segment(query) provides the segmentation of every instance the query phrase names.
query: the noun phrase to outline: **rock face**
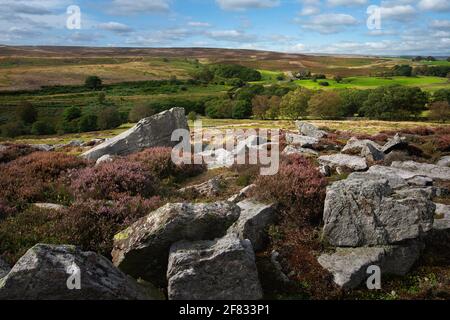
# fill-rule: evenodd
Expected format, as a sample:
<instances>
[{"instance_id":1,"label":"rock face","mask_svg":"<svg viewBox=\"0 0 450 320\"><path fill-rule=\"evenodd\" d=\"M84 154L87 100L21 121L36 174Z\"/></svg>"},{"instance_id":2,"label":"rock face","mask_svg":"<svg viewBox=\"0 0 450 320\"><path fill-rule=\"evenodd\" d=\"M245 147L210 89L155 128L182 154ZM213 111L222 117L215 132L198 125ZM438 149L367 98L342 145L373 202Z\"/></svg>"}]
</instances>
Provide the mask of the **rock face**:
<instances>
[{"instance_id":1,"label":"rock face","mask_svg":"<svg viewBox=\"0 0 450 320\"><path fill-rule=\"evenodd\" d=\"M435 204L436 206L436 217L434 221L434 225L433 228L437 230L450 230L450 207L449 205L439 204Z\"/></svg>"},{"instance_id":2,"label":"rock face","mask_svg":"<svg viewBox=\"0 0 450 320\"><path fill-rule=\"evenodd\" d=\"M179 143L171 141L171 137L174 130L179 129L188 129L184 108L174 108L148 118L141 120L137 125L123 133L113 138L108 140L86 152L82 156L89 160L96 160L106 154L115 155L127 155L141 150L146 148L162 146L170 147Z\"/></svg>"},{"instance_id":3,"label":"rock face","mask_svg":"<svg viewBox=\"0 0 450 320\"><path fill-rule=\"evenodd\" d=\"M179 191L183 193L184 192L194 192L200 195L205 196L214 196L218 195L221 191L222 187L222 181L220 178L216 177L214 178L209 180L201 184L191 186L180 189Z\"/></svg>"},{"instance_id":4,"label":"rock face","mask_svg":"<svg viewBox=\"0 0 450 320\"><path fill-rule=\"evenodd\" d=\"M244 200L244 201L237 203L241 210L240 218L232 225L228 231L230 233L234 233L242 240L246 239L250 240L255 251L263 250L266 244L267 236L267 229L271 223L273 223L275 219L275 211L272 205L267 205L251 200Z\"/></svg>"},{"instance_id":5,"label":"rock face","mask_svg":"<svg viewBox=\"0 0 450 320\"><path fill-rule=\"evenodd\" d=\"M310 137L292 133L286 133L286 140L287 144L291 145L295 145L301 147L307 148L311 148L311 147L319 142L319 138Z\"/></svg>"},{"instance_id":6,"label":"rock face","mask_svg":"<svg viewBox=\"0 0 450 320\"><path fill-rule=\"evenodd\" d=\"M171 247L167 274L168 284L168 295L170 300L256 300L262 298L262 290L259 282L254 253L250 242L238 239L235 235L231 234L223 238L214 241L178 242Z\"/></svg>"},{"instance_id":7,"label":"rock face","mask_svg":"<svg viewBox=\"0 0 450 320\"><path fill-rule=\"evenodd\" d=\"M327 190L324 213L324 235L331 245L349 247L383 245L394 244L406 240L420 237L432 229L434 217L435 206L426 194L421 192L411 193L401 193L390 186L389 180L372 176L368 174L352 175L345 180L333 183Z\"/></svg>"},{"instance_id":8,"label":"rock face","mask_svg":"<svg viewBox=\"0 0 450 320\"><path fill-rule=\"evenodd\" d=\"M312 137L318 139L325 137L328 134L324 131L318 129L315 125L308 123L300 121L296 121L295 123L301 134L305 136Z\"/></svg>"},{"instance_id":9,"label":"rock face","mask_svg":"<svg viewBox=\"0 0 450 320\"><path fill-rule=\"evenodd\" d=\"M113 263L126 273L136 278L147 280L157 285L164 284L169 249L173 243L183 240L193 241L202 240L210 240L224 235L229 227L239 218L240 208L235 204L227 202L216 202L218 203L206 204L170 203L141 219L125 230L115 236L114 241L114 248L112 252Z\"/></svg>"},{"instance_id":10,"label":"rock face","mask_svg":"<svg viewBox=\"0 0 450 320\"><path fill-rule=\"evenodd\" d=\"M289 155L293 154L308 155L313 156L317 156L320 154L316 151L308 148L297 147L288 145L283 151L283 154Z\"/></svg>"},{"instance_id":11,"label":"rock face","mask_svg":"<svg viewBox=\"0 0 450 320\"><path fill-rule=\"evenodd\" d=\"M32 248L19 260L6 277L0 281L0 300L14 300L18 299L23 300L114 300L118 299L123 300L149 299L147 293L132 279L114 267L109 260L93 252L84 252L72 246L59 246L39 244ZM72 275L79 273L81 290L74 289L70 290L67 284L77 284L68 278Z\"/></svg>"},{"instance_id":12,"label":"rock face","mask_svg":"<svg viewBox=\"0 0 450 320\"><path fill-rule=\"evenodd\" d=\"M4 277L8 274L11 269L9 265L4 261L0 257L0 279Z\"/></svg>"},{"instance_id":13,"label":"rock face","mask_svg":"<svg viewBox=\"0 0 450 320\"><path fill-rule=\"evenodd\" d=\"M336 252L332 254L324 254L319 257L318 261L322 266L333 274L335 283L339 286L345 289L350 289L358 287L369 275L367 272L368 267L374 265L380 267L382 276L390 274L397 275L404 275L408 272L420 255L423 245L418 242L412 242L411 244L399 246L371 247L349 248L337 248Z\"/></svg>"},{"instance_id":14,"label":"rock face","mask_svg":"<svg viewBox=\"0 0 450 320\"><path fill-rule=\"evenodd\" d=\"M402 170L410 172L416 176L421 176L428 177L432 179L450 180L450 168L431 164L421 163L416 162L412 161L407 161L403 162L392 162L391 167Z\"/></svg>"},{"instance_id":15,"label":"rock face","mask_svg":"<svg viewBox=\"0 0 450 320\"><path fill-rule=\"evenodd\" d=\"M366 170L368 167L365 159L361 157L343 154L335 154L333 155L322 156L318 158L318 159L321 166L327 166L331 168L329 169L334 169L345 168L351 171L359 171Z\"/></svg>"}]
</instances>

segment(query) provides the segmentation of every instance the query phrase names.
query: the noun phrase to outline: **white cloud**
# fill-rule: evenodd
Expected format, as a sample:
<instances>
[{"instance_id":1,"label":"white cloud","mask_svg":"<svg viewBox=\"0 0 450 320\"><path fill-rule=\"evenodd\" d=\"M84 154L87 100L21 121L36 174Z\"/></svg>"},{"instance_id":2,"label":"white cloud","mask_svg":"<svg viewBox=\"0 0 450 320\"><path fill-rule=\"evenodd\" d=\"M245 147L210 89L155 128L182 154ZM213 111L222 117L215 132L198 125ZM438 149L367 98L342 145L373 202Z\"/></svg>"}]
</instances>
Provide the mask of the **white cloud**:
<instances>
[{"instance_id":1,"label":"white cloud","mask_svg":"<svg viewBox=\"0 0 450 320\"><path fill-rule=\"evenodd\" d=\"M108 7L108 12L115 15L139 14L146 13L158 13L165 12L169 11L170 7L169 0L113 0L109 8Z\"/></svg>"},{"instance_id":2,"label":"white cloud","mask_svg":"<svg viewBox=\"0 0 450 320\"><path fill-rule=\"evenodd\" d=\"M332 6L358 6L367 4L367 0L327 0L327 3Z\"/></svg>"},{"instance_id":3,"label":"white cloud","mask_svg":"<svg viewBox=\"0 0 450 320\"><path fill-rule=\"evenodd\" d=\"M421 0L418 5L419 8L425 10L441 11L445 11L450 10L450 1L448 0Z\"/></svg>"},{"instance_id":4,"label":"white cloud","mask_svg":"<svg viewBox=\"0 0 450 320\"><path fill-rule=\"evenodd\" d=\"M221 41L240 42L244 42L255 41L257 37L252 35L247 34L244 32L236 30L218 30L214 31L210 31L205 34L212 39Z\"/></svg>"},{"instance_id":5,"label":"white cloud","mask_svg":"<svg viewBox=\"0 0 450 320\"><path fill-rule=\"evenodd\" d=\"M309 30L318 32L323 34L327 34L336 33L347 27L356 25L359 22L353 16L346 14L319 14L321 15L312 16L308 21L303 23L298 20L297 21L301 23L303 27Z\"/></svg>"},{"instance_id":6,"label":"white cloud","mask_svg":"<svg viewBox=\"0 0 450 320\"><path fill-rule=\"evenodd\" d=\"M132 32L133 30L132 28L125 24L120 23L116 22L108 22L106 23L102 23L97 26L99 28L97 29L105 30L113 32L120 34Z\"/></svg>"},{"instance_id":7,"label":"white cloud","mask_svg":"<svg viewBox=\"0 0 450 320\"><path fill-rule=\"evenodd\" d=\"M300 15L306 16L311 15L317 14L321 11L320 10L318 7L314 6L306 6L304 7L303 7L300 13Z\"/></svg>"},{"instance_id":8,"label":"white cloud","mask_svg":"<svg viewBox=\"0 0 450 320\"><path fill-rule=\"evenodd\" d=\"M430 27L434 29L449 29L450 31L450 20L434 20L430 23Z\"/></svg>"},{"instance_id":9,"label":"white cloud","mask_svg":"<svg viewBox=\"0 0 450 320\"><path fill-rule=\"evenodd\" d=\"M417 14L416 10L413 6L409 5L395 5L397 6L387 7L383 7L385 6L380 7L381 13L381 18L384 19L390 19L402 21L408 20L412 18Z\"/></svg>"},{"instance_id":10,"label":"white cloud","mask_svg":"<svg viewBox=\"0 0 450 320\"><path fill-rule=\"evenodd\" d=\"M248 9L265 8L270 8L278 6L280 4L280 0L216 0L217 4L219 5L221 9L226 10L235 10L240 11Z\"/></svg>"},{"instance_id":11,"label":"white cloud","mask_svg":"<svg viewBox=\"0 0 450 320\"><path fill-rule=\"evenodd\" d=\"M210 27L211 25L210 23L204 22L190 21L189 23L188 21L188 26L195 27Z\"/></svg>"}]
</instances>

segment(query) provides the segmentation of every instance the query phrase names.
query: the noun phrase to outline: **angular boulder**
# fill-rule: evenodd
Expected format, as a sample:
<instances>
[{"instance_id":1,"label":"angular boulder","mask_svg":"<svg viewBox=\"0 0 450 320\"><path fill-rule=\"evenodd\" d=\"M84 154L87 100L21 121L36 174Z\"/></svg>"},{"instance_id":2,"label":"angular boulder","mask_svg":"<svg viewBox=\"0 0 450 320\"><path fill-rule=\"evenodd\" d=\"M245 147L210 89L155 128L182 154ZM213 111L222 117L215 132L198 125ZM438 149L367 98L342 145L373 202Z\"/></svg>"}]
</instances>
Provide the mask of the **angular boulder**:
<instances>
[{"instance_id":1,"label":"angular boulder","mask_svg":"<svg viewBox=\"0 0 450 320\"><path fill-rule=\"evenodd\" d=\"M381 275L405 275L410 269L419 257L423 248L422 244L418 242L413 242L407 245L376 247L342 248L337 248L335 253L329 254L323 254L319 256L318 261L322 267L334 275L334 282L340 287L344 289L352 289L358 287L370 275L366 272L370 266L376 266L380 267Z\"/></svg>"},{"instance_id":2,"label":"angular boulder","mask_svg":"<svg viewBox=\"0 0 450 320\"><path fill-rule=\"evenodd\" d=\"M406 140L406 138L402 137L397 133L394 137L389 140L381 149L383 153L387 154L395 150L403 150L407 148L409 144Z\"/></svg>"},{"instance_id":3,"label":"angular boulder","mask_svg":"<svg viewBox=\"0 0 450 320\"><path fill-rule=\"evenodd\" d=\"M345 180L336 182L327 188L324 212L324 221L323 236L334 246L352 247L384 245L395 244L407 240L419 238L432 229L434 217L435 206L426 193L418 192L410 193L395 189L390 186L389 180L375 177L370 174L351 175Z\"/></svg>"},{"instance_id":4,"label":"angular boulder","mask_svg":"<svg viewBox=\"0 0 450 320\"><path fill-rule=\"evenodd\" d=\"M270 224L274 223L275 217L275 211L273 205L268 205L251 200L245 200L237 204L241 210L240 218L232 225L228 231L228 233L234 233L242 240L246 239L250 240L255 251L263 250L267 242L267 230Z\"/></svg>"},{"instance_id":5,"label":"angular boulder","mask_svg":"<svg viewBox=\"0 0 450 320\"><path fill-rule=\"evenodd\" d=\"M444 156L446 157L442 157L437 163L438 166L449 167L450 167L450 156Z\"/></svg>"},{"instance_id":6,"label":"angular boulder","mask_svg":"<svg viewBox=\"0 0 450 320\"><path fill-rule=\"evenodd\" d=\"M344 154L334 154L330 155L322 156L318 158L319 164L322 166L327 166L331 168L329 169L334 169L339 170L337 169L343 168L352 171L360 171L367 170L368 166L365 158L361 157Z\"/></svg>"},{"instance_id":7,"label":"angular boulder","mask_svg":"<svg viewBox=\"0 0 450 320\"><path fill-rule=\"evenodd\" d=\"M391 168L400 169L409 172L415 176L422 176L432 178L430 179L450 180L450 167L439 166L437 165L424 163L420 163L412 161L403 161L405 162L396 161L391 164Z\"/></svg>"},{"instance_id":8,"label":"angular boulder","mask_svg":"<svg viewBox=\"0 0 450 320\"><path fill-rule=\"evenodd\" d=\"M139 121L134 127L111 139L107 140L101 144L82 154L84 158L95 161L105 155L126 155L140 151L145 148L158 147L170 147L175 146L178 142L171 141L173 131L177 129L189 129L183 108L173 108L148 118Z\"/></svg>"},{"instance_id":9,"label":"angular boulder","mask_svg":"<svg viewBox=\"0 0 450 320\"><path fill-rule=\"evenodd\" d=\"M9 265L0 257L0 279L4 277L8 274L11 269Z\"/></svg>"},{"instance_id":10,"label":"angular boulder","mask_svg":"<svg viewBox=\"0 0 450 320\"><path fill-rule=\"evenodd\" d=\"M317 156L320 154L316 151L311 149L288 145L283 151L282 153L288 155L295 154L313 156Z\"/></svg>"},{"instance_id":11,"label":"angular boulder","mask_svg":"<svg viewBox=\"0 0 450 320\"><path fill-rule=\"evenodd\" d=\"M448 205L440 204L436 203L436 215L433 228L436 230L450 230L450 205Z\"/></svg>"},{"instance_id":12,"label":"angular boulder","mask_svg":"<svg viewBox=\"0 0 450 320\"><path fill-rule=\"evenodd\" d=\"M296 121L295 124L301 134L305 136L316 138L316 139L320 139L326 136L328 134L325 131L318 129L318 127L312 124L300 121Z\"/></svg>"},{"instance_id":13,"label":"angular boulder","mask_svg":"<svg viewBox=\"0 0 450 320\"><path fill-rule=\"evenodd\" d=\"M147 300L151 298L146 290L139 286L136 281L123 273L112 265L110 261L104 257L92 252L84 252L74 246L38 244L29 250L16 264L6 276L0 280L0 300L134 300ZM80 286L78 291L76 278L79 274Z\"/></svg>"},{"instance_id":14,"label":"angular boulder","mask_svg":"<svg viewBox=\"0 0 450 320\"><path fill-rule=\"evenodd\" d=\"M254 184L247 186L239 191L239 193L232 196L227 200L230 202L236 203L240 202L248 197L253 190L255 190L256 186L257 185Z\"/></svg>"},{"instance_id":15,"label":"angular boulder","mask_svg":"<svg viewBox=\"0 0 450 320\"><path fill-rule=\"evenodd\" d=\"M255 261L255 256L250 241L237 238L233 233L215 241L179 242L171 246L167 273L168 285L168 295L170 300L258 300L263 296Z\"/></svg>"},{"instance_id":16,"label":"angular boulder","mask_svg":"<svg viewBox=\"0 0 450 320\"><path fill-rule=\"evenodd\" d=\"M286 143L289 145L294 145L305 148L311 148L320 141L319 140L318 138L310 137L292 133L286 133L285 137L286 139Z\"/></svg>"},{"instance_id":17,"label":"angular boulder","mask_svg":"<svg viewBox=\"0 0 450 320\"><path fill-rule=\"evenodd\" d=\"M355 138L357 137L352 137L347 143L344 147L341 152L345 154L356 155L361 155L361 153L365 147L369 146L369 145L374 147L376 149L380 150L382 147L375 142L371 140L366 139L362 140Z\"/></svg>"},{"instance_id":18,"label":"angular boulder","mask_svg":"<svg viewBox=\"0 0 450 320\"><path fill-rule=\"evenodd\" d=\"M114 237L114 247L112 253L113 263L126 273L137 279L141 278L157 285L164 285L169 249L173 243L183 240L193 241L202 240L210 240L224 235L229 227L239 218L240 208L235 204L228 202L218 202L209 204L170 203L160 208L141 219Z\"/></svg>"}]
</instances>

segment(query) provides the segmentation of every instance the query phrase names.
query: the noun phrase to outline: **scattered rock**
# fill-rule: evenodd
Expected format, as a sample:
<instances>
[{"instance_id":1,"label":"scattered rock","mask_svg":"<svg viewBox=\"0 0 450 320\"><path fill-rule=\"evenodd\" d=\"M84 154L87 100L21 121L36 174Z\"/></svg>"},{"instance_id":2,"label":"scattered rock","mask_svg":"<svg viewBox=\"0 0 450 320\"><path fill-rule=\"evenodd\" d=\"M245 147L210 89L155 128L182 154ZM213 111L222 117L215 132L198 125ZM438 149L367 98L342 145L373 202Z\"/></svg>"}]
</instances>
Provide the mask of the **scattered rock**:
<instances>
[{"instance_id":1,"label":"scattered rock","mask_svg":"<svg viewBox=\"0 0 450 320\"><path fill-rule=\"evenodd\" d=\"M317 151L307 148L298 147L289 145L283 150L283 154L289 155L294 154L307 155L314 156L318 156L319 154Z\"/></svg>"},{"instance_id":2,"label":"scattered rock","mask_svg":"<svg viewBox=\"0 0 450 320\"><path fill-rule=\"evenodd\" d=\"M376 143L372 141L367 139L363 140L360 140L355 137L352 137L347 143L342 150L342 153L346 154L355 155L363 155L361 154L363 150L365 147L370 146L380 151L382 147Z\"/></svg>"},{"instance_id":3,"label":"scattered rock","mask_svg":"<svg viewBox=\"0 0 450 320\"><path fill-rule=\"evenodd\" d=\"M450 180L450 167L445 167L432 164L413 162L415 161L406 161L404 162L393 162L391 165L392 168L400 169L411 172L412 175L417 176L422 176L432 178L430 179Z\"/></svg>"},{"instance_id":4,"label":"scattered rock","mask_svg":"<svg viewBox=\"0 0 450 320\"><path fill-rule=\"evenodd\" d=\"M379 161L383 160L385 156L383 152L381 151L376 147L370 144L367 144L367 145L363 147L360 154L361 156L366 158L366 160L373 162Z\"/></svg>"},{"instance_id":5,"label":"scattered rock","mask_svg":"<svg viewBox=\"0 0 450 320\"><path fill-rule=\"evenodd\" d=\"M58 204L48 203L35 203L32 205L38 208L48 210L61 211L65 209L66 207L62 205Z\"/></svg>"},{"instance_id":6,"label":"scattered rock","mask_svg":"<svg viewBox=\"0 0 450 320\"><path fill-rule=\"evenodd\" d=\"M217 196L221 191L223 182L221 178L216 177L214 178L209 180L201 184L191 186L183 188L179 190L181 193L188 192L194 192L199 195L208 197L213 196Z\"/></svg>"},{"instance_id":7,"label":"scattered rock","mask_svg":"<svg viewBox=\"0 0 450 320\"><path fill-rule=\"evenodd\" d=\"M151 298L146 293L135 281L114 267L108 259L93 252L84 252L75 247L62 245L62 246L39 244L29 250L16 264L0 283L0 300L137 300L146 300ZM76 281L71 282L68 278L72 276L76 278L76 274L80 274L80 290L68 288L68 283L76 286Z\"/></svg>"},{"instance_id":8,"label":"scattered rock","mask_svg":"<svg viewBox=\"0 0 450 320\"><path fill-rule=\"evenodd\" d=\"M450 156L444 156L446 157L442 157L437 163L438 166L449 167L450 167Z\"/></svg>"},{"instance_id":9,"label":"scattered rock","mask_svg":"<svg viewBox=\"0 0 450 320\"><path fill-rule=\"evenodd\" d=\"M114 157L108 154L106 155L104 155L98 159L97 158L96 165L100 165L101 163L105 163L114 161Z\"/></svg>"},{"instance_id":10,"label":"scattered rock","mask_svg":"<svg viewBox=\"0 0 450 320\"><path fill-rule=\"evenodd\" d=\"M318 158L319 164L322 166L328 166L332 169L345 168L351 171L362 171L368 168L366 160L362 157L343 154L336 154L330 155L322 156Z\"/></svg>"},{"instance_id":11,"label":"scattered rock","mask_svg":"<svg viewBox=\"0 0 450 320\"><path fill-rule=\"evenodd\" d=\"M436 214L433 228L437 230L450 230L450 205L448 205L440 204L436 203Z\"/></svg>"},{"instance_id":12,"label":"scattered rock","mask_svg":"<svg viewBox=\"0 0 450 320\"><path fill-rule=\"evenodd\" d=\"M7 275L11 269L9 265L4 261L3 261L1 257L0 258L0 279L1 279Z\"/></svg>"},{"instance_id":13,"label":"scattered rock","mask_svg":"<svg viewBox=\"0 0 450 320\"><path fill-rule=\"evenodd\" d=\"M283 271L282 267L279 261L279 256L280 256L279 252L278 252L274 250L271 254L270 260L276 272L276 276L278 280L285 283L289 283L290 281L288 277Z\"/></svg>"},{"instance_id":14,"label":"scattered rock","mask_svg":"<svg viewBox=\"0 0 450 320\"><path fill-rule=\"evenodd\" d=\"M69 142L66 146L71 147L80 147L82 146L84 142L81 140L73 140Z\"/></svg>"},{"instance_id":15,"label":"scattered rock","mask_svg":"<svg viewBox=\"0 0 450 320\"><path fill-rule=\"evenodd\" d=\"M299 130L299 131L302 135L319 139L325 137L327 134L327 132L318 129L315 125L308 123L300 121L296 121L295 124Z\"/></svg>"},{"instance_id":16,"label":"scattered rock","mask_svg":"<svg viewBox=\"0 0 450 320\"><path fill-rule=\"evenodd\" d=\"M227 200L230 202L236 203L240 202L248 197L252 190L253 191L256 187L255 183L242 189L238 194L234 195Z\"/></svg>"},{"instance_id":17,"label":"scattered rock","mask_svg":"<svg viewBox=\"0 0 450 320\"><path fill-rule=\"evenodd\" d=\"M240 218L232 225L228 231L228 233L235 233L239 238L243 240L247 239L251 241L253 247L256 252L263 250L267 242L267 228L275 221L275 211L273 205L268 205L257 202L253 200L245 200L237 204L241 210Z\"/></svg>"},{"instance_id":18,"label":"scattered rock","mask_svg":"<svg viewBox=\"0 0 450 320\"><path fill-rule=\"evenodd\" d=\"M177 129L188 129L187 121L185 116L185 112L183 108L173 108L173 109L165 111L151 117L139 121L137 125L123 133L111 139L110 139L86 152L82 156L89 160L96 160L106 154L115 155L126 155L140 151L145 148L158 147L170 147L175 146L178 142L171 141L173 131Z\"/></svg>"},{"instance_id":19,"label":"scattered rock","mask_svg":"<svg viewBox=\"0 0 450 320\"><path fill-rule=\"evenodd\" d=\"M395 150L402 150L408 147L408 142L407 142L405 137L402 137L397 133L394 137L389 140L380 150L386 154L387 154Z\"/></svg>"},{"instance_id":20,"label":"scattered rock","mask_svg":"<svg viewBox=\"0 0 450 320\"><path fill-rule=\"evenodd\" d=\"M258 300L263 296L256 266L254 253L250 241L237 239L236 235L231 234L220 239L212 241L184 242L178 242L171 247L167 274L168 284L168 295L170 300Z\"/></svg>"},{"instance_id":21,"label":"scattered rock","mask_svg":"<svg viewBox=\"0 0 450 320\"><path fill-rule=\"evenodd\" d=\"M319 142L319 139L317 138L299 135L299 134L290 133L286 133L286 143L290 145L295 145L300 147L309 148L313 147L313 146Z\"/></svg>"},{"instance_id":22,"label":"scattered rock","mask_svg":"<svg viewBox=\"0 0 450 320\"><path fill-rule=\"evenodd\" d=\"M106 139L98 138L96 139L94 139L89 141L82 144L81 147L92 147L99 144L104 142L105 140Z\"/></svg>"},{"instance_id":23,"label":"scattered rock","mask_svg":"<svg viewBox=\"0 0 450 320\"><path fill-rule=\"evenodd\" d=\"M38 151L49 152L54 150L55 148L55 147L50 145L44 144L37 144L33 145L29 145L33 148Z\"/></svg>"},{"instance_id":24,"label":"scattered rock","mask_svg":"<svg viewBox=\"0 0 450 320\"><path fill-rule=\"evenodd\" d=\"M346 180L336 182L327 188L324 213L324 236L333 246L348 246L353 247L369 245L382 245L395 244L405 240L419 238L431 230L434 218L435 205L431 202L425 192L403 193L391 188L389 180L380 178L376 178L370 174L350 175Z\"/></svg>"},{"instance_id":25,"label":"scattered rock","mask_svg":"<svg viewBox=\"0 0 450 320\"><path fill-rule=\"evenodd\" d=\"M259 136L253 135L251 136L250 136L244 140L239 142L236 148L233 152L235 154L239 154L243 152L246 152L247 149L256 147L257 148L263 145L267 144L267 139L264 138Z\"/></svg>"},{"instance_id":26,"label":"scattered rock","mask_svg":"<svg viewBox=\"0 0 450 320\"><path fill-rule=\"evenodd\" d=\"M235 162L235 156L233 153L222 148L214 150L206 150L200 153L204 158L204 159L208 166L208 169L215 169L225 167L231 167Z\"/></svg>"},{"instance_id":27,"label":"scattered rock","mask_svg":"<svg viewBox=\"0 0 450 320\"><path fill-rule=\"evenodd\" d=\"M335 253L331 254L323 254L319 256L318 261L322 266L333 274L335 283L344 289L352 289L357 287L370 275L366 272L369 266L376 266L380 267L382 276L390 274L397 275L405 275L410 269L419 257L424 245L418 242L413 242L408 245L396 246L374 247L344 248L337 248Z\"/></svg>"},{"instance_id":28,"label":"scattered rock","mask_svg":"<svg viewBox=\"0 0 450 320\"><path fill-rule=\"evenodd\" d=\"M208 204L169 203L139 220L128 228L115 236L112 254L114 264L126 273L136 278L147 280L157 285L164 285L169 248L173 243L183 240L193 241L200 240L210 240L224 235L229 227L239 218L240 208L235 204L228 202L219 202Z\"/></svg>"},{"instance_id":29,"label":"scattered rock","mask_svg":"<svg viewBox=\"0 0 450 320\"><path fill-rule=\"evenodd\" d=\"M328 165L321 165L319 169L320 173L326 177L327 177L331 176L332 172L331 167Z\"/></svg>"}]
</instances>

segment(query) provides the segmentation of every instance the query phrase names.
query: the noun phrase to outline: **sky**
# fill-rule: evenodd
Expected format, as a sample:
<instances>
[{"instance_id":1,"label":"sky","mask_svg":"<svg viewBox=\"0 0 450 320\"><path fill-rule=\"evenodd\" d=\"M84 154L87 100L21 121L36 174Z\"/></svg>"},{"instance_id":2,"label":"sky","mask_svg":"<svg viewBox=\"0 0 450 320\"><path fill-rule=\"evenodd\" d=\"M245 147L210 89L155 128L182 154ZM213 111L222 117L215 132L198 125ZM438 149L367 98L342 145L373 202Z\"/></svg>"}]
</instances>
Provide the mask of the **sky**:
<instances>
[{"instance_id":1,"label":"sky","mask_svg":"<svg viewBox=\"0 0 450 320\"><path fill-rule=\"evenodd\" d=\"M57 45L111 47L204 47L253 49L297 53L358 54L371 55L450 55L450 0L157 0L4 0L0 0L0 45Z\"/></svg>"}]
</instances>

